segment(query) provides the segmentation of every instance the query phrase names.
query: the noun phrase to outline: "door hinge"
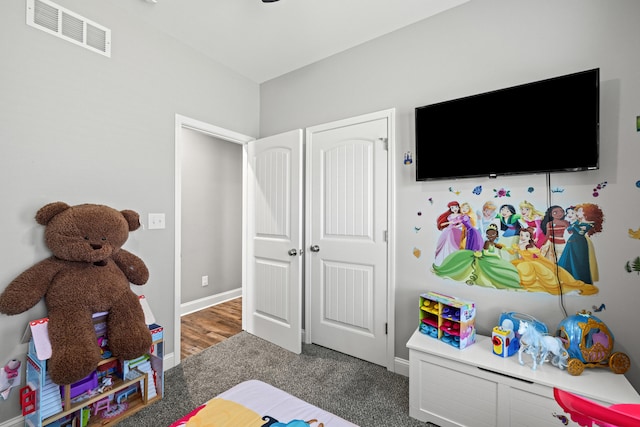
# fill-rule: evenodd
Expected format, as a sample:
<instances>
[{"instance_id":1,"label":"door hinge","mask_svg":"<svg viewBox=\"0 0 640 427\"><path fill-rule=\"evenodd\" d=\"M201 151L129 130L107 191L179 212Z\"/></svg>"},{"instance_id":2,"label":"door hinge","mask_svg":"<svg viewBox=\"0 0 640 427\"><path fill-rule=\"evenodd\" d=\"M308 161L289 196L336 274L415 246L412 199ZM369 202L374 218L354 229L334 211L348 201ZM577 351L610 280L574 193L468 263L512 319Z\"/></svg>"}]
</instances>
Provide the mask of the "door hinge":
<instances>
[{"instance_id":1,"label":"door hinge","mask_svg":"<svg viewBox=\"0 0 640 427\"><path fill-rule=\"evenodd\" d=\"M383 234L383 238L385 242L388 242L388 230L384 230Z\"/></svg>"},{"instance_id":2,"label":"door hinge","mask_svg":"<svg viewBox=\"0 0 640 427\"><path fill-rule=\"evenodd\" d=\"M385 323L385 335L388 335L388 323Z\"/></svg>"},{"instance_id":3,"label":"door hinge","mask_svg":"<svg viewBox=\"0 0 640 427\"><path fill-rule=\"evenodd\" d=\"M377 139L383 143L383 149L386 151L388 151L388 138L384 137L381 137Z\"/></svg>"}]
</instances>

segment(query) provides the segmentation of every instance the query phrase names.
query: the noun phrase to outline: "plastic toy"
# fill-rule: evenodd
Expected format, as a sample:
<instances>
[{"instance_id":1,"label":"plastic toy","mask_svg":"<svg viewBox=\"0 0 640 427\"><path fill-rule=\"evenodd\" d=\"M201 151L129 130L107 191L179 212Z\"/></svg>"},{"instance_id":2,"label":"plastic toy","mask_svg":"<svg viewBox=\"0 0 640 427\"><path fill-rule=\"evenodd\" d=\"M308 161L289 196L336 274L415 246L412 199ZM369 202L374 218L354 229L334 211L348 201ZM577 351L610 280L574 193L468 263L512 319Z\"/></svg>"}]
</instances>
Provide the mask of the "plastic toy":
<instances>
[{"instance_id":1,"label":"plastic toy","mask_svg":"<svg viewBox=\"0 0 640 427\"><path fill-rule=\"evenodd\" d=\"M4 367L0 368L0 396L5 399L8 397L11 388L15 387L20 385L20 370L21 362L15 359L11 359L10 361L6 363Z\"/></svg>"},{"instance_id":2,"label":"plastic toy","mask_svg":"<svg viewBox=\"0 0 640 427\"><path fill-rule=\"evenodd\" d=\"M112 389L113 387L113 378L110 376L107 376L103 377L99 386L97 390L98 393L103 393Z\"/></svg>"},{"instance_id":3,"label":"plastic toy","mask_svg":"<svg viewBox=\"0 0 640 427\"><path fill-rule=\"evenodd\" d=\"M625 373L630 367L630 359L626 354L619 352L613 352L614 342L614 335L602 321L588 311L582 310L575 315L569 316L559 323L559 334L565 348L569 354L567 370L572 375L576 376L581 374L585 367L609 367L613 372L618 374Z\"/></svg>"},{"instance_id":4,"label":"plastic toy","mask_svg":"<svg viewBox=\"0 0 640 427\"><path fill-rule=\"evenodd\" d=\"M550 354L552 353L551 364L563 370L567 365L567 361L569 357L568 352L564 349L563 344L560 338L544 334L540 332L527 321L519 321L520 325L518 331L520 338L520 348L518 351L518 359L520 364L525 365L521 354L526 353L532 356L532 370L536 370L538 366L542 366Z\"/></svg>"},{"instance_id":5,"label":"plastic toy","mask_svg":"<svg viewBox=\"0 0 640 427\"><path fill-rule=\"evenodd\" d=\"M104 419L109 419L114 418L120 415L125 412L128 408L128 402L124 402L119 404L112 404L107 410L100 412L100 417ZM105 421L101 424L107 424Z\"/></svg>"},{"instance_id":6,"label":"plastic toy","mask_svg":"<svg viewBox=\"0 0 640 427\"><path fill-rule=\"evenodd\" d=\"M524 313L514 312L504 312L500 314L498 326L505 330L509 330L514 332L515 337L511 344L514 348L513 355L520 348L519 337L515 333L519 328L521 320L527 321L535 327L539 331L544 334L548 334L548 329L546 325L532 316Z\"/></svg>"},{"instance_id":7,"label":"plastic toy","mask_svg":"<svg viewBox=\"0 0 640 427\"><path fill-rule=\"evenodd\" d=\"M86 393L98 387L98 383L97 374L95 370L86 377L70 385L70 398L73 399ZM60 391L61 395L64 395L64 386L60 386Z\"/></svg>"},{"instance_id":8,"label":"plastic toy","mask_svg":"<svg viewBox=\"0 0 640 427\"><path fill-rule=\"evenodd\" d=\"M513 330L504 328L503 326L497 326L493 328L492 335L493 353L503 357L510 357L518 351L518 341Z\"/></svg>"},{"instance_id":9,"label":"plastic toy","mask_svg":"<svg viewBox=\"0 0 640 427\"><path fill-rule=\"evenodd\" d=\"M102 399L101 399L94 404L93 409L93 414L96 415L102 410L104 410L109 411L111 402L110 401L110 396L108 396Z\"/></svg>"},{"instance_id":10,"label":"plastic toy","mask_svg":"<svg viewBox=\"0 0 640 427\"><path fill-rule=\"evenodd\" d=\"M136 385L132 385L123 390L123 391L116 393L116 402L119 404L123 403L124 401L128 400L129 396L138 392L138 388Z\"/></svg>"},{"instance_id":11,"label":"plastic toy","mask_svg":"<svg viewBox=\"0 0 640 427\"><path fill-rule=\"evenodd\" d=\"M563 410L571 416L571 419L581 426L590 427L595 423L599 426L604 427L635 427L640 425L640 404L617 404L607 407L599 404L567 391L554 388L554 397L556 401Z\"/></svg>"}]
</instances>

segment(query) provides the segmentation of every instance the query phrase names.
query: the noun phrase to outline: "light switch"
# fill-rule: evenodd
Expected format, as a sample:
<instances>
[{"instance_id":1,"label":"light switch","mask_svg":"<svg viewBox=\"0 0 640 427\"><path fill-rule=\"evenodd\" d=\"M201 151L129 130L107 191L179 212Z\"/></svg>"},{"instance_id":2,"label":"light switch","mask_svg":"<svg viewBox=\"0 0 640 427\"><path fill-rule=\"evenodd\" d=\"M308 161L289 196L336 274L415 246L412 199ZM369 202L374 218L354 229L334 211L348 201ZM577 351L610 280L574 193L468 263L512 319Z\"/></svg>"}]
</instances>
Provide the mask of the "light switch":
<instances>
[{"instance_id":1,"label":"light switch","mask_svg":"<svg viewBox=\"0 0 640 427\"><path fill-rule=\"evenodd\" d=\"M151 229L164 229L165 227L165 214L163 213L149 213L148 216L148 228Z\"/></svg>"}]
</instances>

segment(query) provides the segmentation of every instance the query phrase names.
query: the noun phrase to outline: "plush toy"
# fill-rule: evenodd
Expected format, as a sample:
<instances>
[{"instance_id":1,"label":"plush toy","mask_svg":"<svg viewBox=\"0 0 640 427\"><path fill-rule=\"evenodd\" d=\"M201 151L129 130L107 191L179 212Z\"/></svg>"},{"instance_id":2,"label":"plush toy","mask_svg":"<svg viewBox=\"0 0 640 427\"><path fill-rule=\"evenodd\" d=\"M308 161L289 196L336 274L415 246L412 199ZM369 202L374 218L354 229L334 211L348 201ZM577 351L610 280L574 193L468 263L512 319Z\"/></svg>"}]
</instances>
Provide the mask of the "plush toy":
<instances>
[{"instance_id":1,"label":"plush toy","mask_svg":"<svg viewBox=\"0 0 640 427\"><path fill-rule=\"evenodd\" d=\"M29 268L12 281L0 296L0 312L11 316L29 310L44 297L49 317L48 329L52 352L47 368L53 382L61 385L75 382L85 377L95 370L102 357L92 319L93 313L108 312L107 323L109 349L114 356L125 359L137 358L149 351L152 341L138 297L130 288L130 283L143 286L148 280L148 269L139 257L121 248L128 238L129 232L139 228L139 214L130 210L118 211L105 205L87 204L72 206L62 202L56 202L45 205L38 211L35 218L38 223L45 226L45 242L54 255Z\"/></svg>"}]
</instances>

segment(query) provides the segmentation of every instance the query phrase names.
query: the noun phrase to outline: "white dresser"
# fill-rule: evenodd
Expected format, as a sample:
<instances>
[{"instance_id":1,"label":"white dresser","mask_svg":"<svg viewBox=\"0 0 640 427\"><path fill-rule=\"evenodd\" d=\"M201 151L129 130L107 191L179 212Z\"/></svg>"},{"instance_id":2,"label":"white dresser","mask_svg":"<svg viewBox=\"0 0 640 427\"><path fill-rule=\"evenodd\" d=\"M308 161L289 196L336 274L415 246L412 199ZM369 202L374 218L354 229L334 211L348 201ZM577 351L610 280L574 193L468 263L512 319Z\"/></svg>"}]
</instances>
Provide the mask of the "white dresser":
<instances>
[{"instance_id":1,"label":"white dresser","mask_svg":"<svg viewBox=\"0 0 640 427\"><path fill-rule=\"evenodd\" d=\"M607 406L616 403L640 403L640 396L623 374L616 374L605 368L587 368L580 376L572 376L566 371L546 363L533 372L529 355L523 355L524 367L519 364L517 355L504 358L493 353L491 337L477 335L475 344L461 350L426 335L416 330L407 343L410 353L410 417L441 427L518 427L563 426L563 418L568 419L571 426L577 426L555 401L553 395L553 387L576 393Z\"/></svg>"}]
</instances>

